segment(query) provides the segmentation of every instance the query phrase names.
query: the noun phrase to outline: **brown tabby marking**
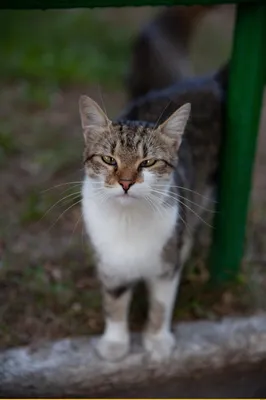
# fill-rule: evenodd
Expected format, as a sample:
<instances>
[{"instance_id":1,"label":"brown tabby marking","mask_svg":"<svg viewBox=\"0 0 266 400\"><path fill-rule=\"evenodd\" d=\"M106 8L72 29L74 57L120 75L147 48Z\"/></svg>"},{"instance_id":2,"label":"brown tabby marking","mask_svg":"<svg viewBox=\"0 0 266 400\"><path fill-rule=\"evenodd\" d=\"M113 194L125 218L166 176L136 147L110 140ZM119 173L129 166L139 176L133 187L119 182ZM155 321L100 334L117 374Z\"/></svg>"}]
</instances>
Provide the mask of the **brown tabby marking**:
<instances>
[{"instance_id":1,"label":"brown tabby marking","mask_svg":"<svg viewBox=\"0 0 266 400\"><path fill-rule=\"evenodd\" d=\"M103 301L105 316L108 318L112 318L113 321L123 321L126 319L130 298L131 300L131 291L127 289L126 289L118 296L114 296L112 292L111 293L104 289L103 292Z\"/></svg>"}]
</instances>

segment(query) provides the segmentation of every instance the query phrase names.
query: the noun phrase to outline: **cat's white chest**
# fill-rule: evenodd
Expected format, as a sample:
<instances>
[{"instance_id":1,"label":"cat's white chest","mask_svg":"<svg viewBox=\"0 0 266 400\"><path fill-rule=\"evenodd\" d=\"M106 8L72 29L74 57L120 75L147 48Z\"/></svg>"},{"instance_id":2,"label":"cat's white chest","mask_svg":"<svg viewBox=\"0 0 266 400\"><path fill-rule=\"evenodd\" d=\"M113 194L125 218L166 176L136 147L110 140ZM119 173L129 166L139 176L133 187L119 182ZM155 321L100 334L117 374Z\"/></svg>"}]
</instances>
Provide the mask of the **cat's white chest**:
<instances>
[{"instance_id":1,"label":"cat's white chest","mask_svg":"<svg viewBox=\"0 0 266 400\"><path fill-rule=\"evenodd\" d=\"M170 208L162 214L140 207L127 210L122 207L106 208L90 198L83 197L83 215L87 231L100 257L100 268L103 273L115 279L122 280L128 280L148 277L159 273L161 269L161 259L162 249L173 233L176 223L178 208Z\"/></svg>"}]
</instances>

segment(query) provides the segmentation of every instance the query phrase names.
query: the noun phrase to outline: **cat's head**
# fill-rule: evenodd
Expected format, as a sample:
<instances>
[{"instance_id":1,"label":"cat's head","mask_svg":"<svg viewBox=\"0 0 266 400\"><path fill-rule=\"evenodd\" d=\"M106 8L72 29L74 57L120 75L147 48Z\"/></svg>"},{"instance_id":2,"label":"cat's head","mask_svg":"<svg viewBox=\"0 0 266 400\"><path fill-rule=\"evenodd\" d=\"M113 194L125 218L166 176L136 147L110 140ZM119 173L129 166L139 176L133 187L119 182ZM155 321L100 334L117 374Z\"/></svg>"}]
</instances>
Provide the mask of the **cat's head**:
<instances>
[{"instance_id":1,"label":"cat's head","mask_svg":"<svg viewBox=\"0 0 266 400\"><path fill-rule=\"evenodd\" d=\"M190 112L190 104L185 104L171 115L166 121L157 127L150 126L144 123L128 121L117 123L110 121L107 116L95 101L86 96L81 96L79 103L81 120L85 142L84 160L85 164L85 171L95 190L95 196L105 193L106 198L126 204L137 200L161 198L165 189L169 184L178 160L178 151Z\"/></svg>"}]
</instances>

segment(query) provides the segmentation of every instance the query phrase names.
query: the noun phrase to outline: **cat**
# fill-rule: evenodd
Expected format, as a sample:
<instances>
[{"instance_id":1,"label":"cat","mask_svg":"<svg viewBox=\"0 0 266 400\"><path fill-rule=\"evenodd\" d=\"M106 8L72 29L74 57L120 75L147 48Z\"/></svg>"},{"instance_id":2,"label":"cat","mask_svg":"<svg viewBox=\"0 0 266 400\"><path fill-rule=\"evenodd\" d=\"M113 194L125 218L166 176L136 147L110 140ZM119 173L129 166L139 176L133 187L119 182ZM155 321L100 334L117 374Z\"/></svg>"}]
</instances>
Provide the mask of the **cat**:
<instances>
[{"instance_id":1,"label":"cat","mask_svg":"<svg viewBox=\"0 0 266 400\"><path fill-rule=\"evenodd\" d=\"M78 102L85 144L84 157L85 175L82 193L82 209L85 226L95 257L99 278L102 284L103 300L105 315L105 330L96 347L99 357L109 361L118 361L127 355L130 349L130 337L128 327L128 309L135 282L145 280L149 293L149 315L143 338L144 347L152 360L157 361L169 358L175 345L171 327L172 312L182 269L188 257L193 243L193 234L200 220L200 213L208 201L215 182L222 129L225 80L226 75L224 69L218 73L204 78L183 81L167 89L150 93L134 102L125 110L117 121L111 121L97 103L87 96L82 96Z\"/></svg>"},{"instance_id":2,"label":"cat","mask_svg":"<svg viewBox=\"0 0 266 400\"><path fill-rule=\"evenodd\" d=\"M189 49L195 30L202 19L211 11L219 6L215 5L206 6L196 5L194 6L176 6L168 7L157 15L156 18L146 25L138 35L133 43L132 50L132 55L129 70L126 81L126 85L130 100L145 95L151 90L164 88L182 79L194 76L192 63L188 56L189 54Z\"/></svg>"}]
</instances>

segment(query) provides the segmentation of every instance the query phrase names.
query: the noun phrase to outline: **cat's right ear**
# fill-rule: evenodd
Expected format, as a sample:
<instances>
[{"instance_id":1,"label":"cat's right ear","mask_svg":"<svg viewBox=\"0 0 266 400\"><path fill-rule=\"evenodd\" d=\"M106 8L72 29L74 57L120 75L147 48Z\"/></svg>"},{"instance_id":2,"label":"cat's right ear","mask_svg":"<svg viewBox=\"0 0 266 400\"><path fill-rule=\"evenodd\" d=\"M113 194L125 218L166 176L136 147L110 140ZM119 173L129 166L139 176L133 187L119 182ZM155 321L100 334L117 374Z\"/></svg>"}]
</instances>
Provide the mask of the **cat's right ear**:
<instances>
[{"instance_id":1,"label":"cat's right ear","mask_svg":"<svg viewBox=\"0 0 266 400\"><path fill-rule=\"evenodd\" d=\"M169 117L164 123L159 126L160 131L167 136L175 141L176 143L177 148L180 146L183 134L190 115L191 109L191 103L187 103L182 106Z\"/></svg>"},{"instance_id":2,"label":"cat's right ear","mask_svg":"<svg viewBox=\"0 0 266 400\"><path fill-rule=\"evenodd\" d=\"M81 119L81 123L84 133L91 127L103 129L109 128L111 122L108 118L104 112L96 102L87 96L84 95L79 98L79 110Z\"/></svg>"}]
</instances>

